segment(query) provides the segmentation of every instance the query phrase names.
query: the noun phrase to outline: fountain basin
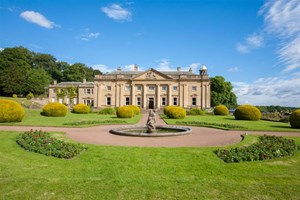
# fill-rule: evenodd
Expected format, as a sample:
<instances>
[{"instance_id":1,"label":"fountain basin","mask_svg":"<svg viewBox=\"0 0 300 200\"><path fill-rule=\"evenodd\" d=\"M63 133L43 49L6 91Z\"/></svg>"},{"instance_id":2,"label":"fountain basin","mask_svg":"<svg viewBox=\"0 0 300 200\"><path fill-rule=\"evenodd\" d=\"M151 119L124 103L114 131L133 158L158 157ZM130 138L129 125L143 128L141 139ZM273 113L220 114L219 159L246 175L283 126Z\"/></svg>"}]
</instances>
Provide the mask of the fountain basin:
<instances>
[{"instance_id":1,"label":"fountain basin","mask_svg":"<svg viewBox=\"0 0 300 200\"><path fill-rule=\"evenodd\" d=\"M176 126L155 126L156 130L156 132L154 133L147 133L147 126L136 126L133 125L129 126L124 126L110 130L110 133L127 136L146 137L157 137L176 136L188 134L192 131L192 129L188 127Z\"/></svg>"}]
</instances>

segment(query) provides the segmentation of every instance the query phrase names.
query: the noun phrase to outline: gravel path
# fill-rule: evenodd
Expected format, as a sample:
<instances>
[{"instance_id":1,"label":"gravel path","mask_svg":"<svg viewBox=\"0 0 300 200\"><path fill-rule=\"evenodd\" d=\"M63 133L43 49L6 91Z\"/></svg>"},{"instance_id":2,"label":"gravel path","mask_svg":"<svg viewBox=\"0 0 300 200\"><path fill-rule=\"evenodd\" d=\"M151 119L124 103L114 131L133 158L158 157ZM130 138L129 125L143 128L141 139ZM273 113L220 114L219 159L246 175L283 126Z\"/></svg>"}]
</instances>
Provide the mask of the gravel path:
<instances>
[{"instance_id":1,"label":"gravel path","mask_svg":"<svg viewBox=\"0 0 300 200\"><path fill-rule=\"evenodd\" d=\"M120 125L107 125L103 126L98 126L86 128L72 128L50 127L36 127L14 126L0 126L0 130L19 131L27 131L31 129L38 130L48 131L65 132L67 137L82 143L94 144L98 145L117 146L128 146L161 147L188 147L211 146L221 146L234 143L239 142L241 139L240 135L245 133L245 131L227 131L216 129L200 127L192 127L191 126L192 130L191 134L179 136L165 137L138 137L122 136L116 135L109 133L109 130L115 127L120 127ZM282 136L299 136L300 138L300 133L294 132L275 132L253 131L247 131L248 134L257 134L261 135L264 134ZM145 125L148 115L144 114L138 124L141 125ZM159 115L156 115L156 121L157 125L164 125L165 123L160 117Z\"/></svg>"}]
</instances>

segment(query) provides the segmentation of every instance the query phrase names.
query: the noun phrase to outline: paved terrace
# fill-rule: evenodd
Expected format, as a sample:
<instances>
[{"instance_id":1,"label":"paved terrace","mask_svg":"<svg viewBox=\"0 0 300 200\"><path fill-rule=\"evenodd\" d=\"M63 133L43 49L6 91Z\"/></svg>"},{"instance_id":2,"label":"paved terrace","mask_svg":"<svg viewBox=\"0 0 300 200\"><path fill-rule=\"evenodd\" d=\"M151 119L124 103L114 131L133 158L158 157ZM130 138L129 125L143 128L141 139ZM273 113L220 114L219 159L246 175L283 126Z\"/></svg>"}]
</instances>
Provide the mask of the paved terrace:
<instances>
[{"instance_id":1,"label":"paved terrace","mask_svg":"<svg viewBox=\"0 0 300 200\"><path fill-rule=\"evenodd\" d=\"M192 127L191 126L192 130L191 134L178 136L164 137L138 137L122 136L116 135L109 133L109 130L115 127L119 127L123 125L106 125L102 126L98 126L86 128L72 128L50 127L36 127L14 126L0 126L0 130L17 131L27 131L31 129L37 130L61 132L65 132L67 137L82 143L111 146L123 146L156 147L188 147L211 146L221 146L236 143L241 140L241 135L245 133L245 131L228 131L217 129L208 128L200 127ZM282 136L299 136L300 138L300 133L294 132L275 132L253 131L247 131L248 134L264 135L263 134ZM138 123L138 125L145 125L149 114L143 114L142 118ZM165 122L161 119L159 115L156 115L156 125L165 125Z\"/></svg>"}]
</instances>

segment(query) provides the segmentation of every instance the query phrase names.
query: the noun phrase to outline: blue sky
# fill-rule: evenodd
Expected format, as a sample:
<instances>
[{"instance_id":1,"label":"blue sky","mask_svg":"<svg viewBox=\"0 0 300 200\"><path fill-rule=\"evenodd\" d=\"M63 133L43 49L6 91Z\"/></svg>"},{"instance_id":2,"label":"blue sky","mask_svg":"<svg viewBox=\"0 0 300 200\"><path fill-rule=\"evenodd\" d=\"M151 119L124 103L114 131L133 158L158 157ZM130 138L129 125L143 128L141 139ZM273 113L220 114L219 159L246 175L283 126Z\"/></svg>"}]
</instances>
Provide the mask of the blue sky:
<instances>
[{"instance_id":1,"label":"blue sky","mask_svg":"<svg viewBox=\"0 0 300 200\"><path fill-rule=\"evenodd\" d=\"M113 70L120 66L124 69L130 69L135 63L142 69L154 68L161 71L174 70L180 66L182 70L188 70L191 66L196 74L202 64L206 65L210 76L222 75L234 85L234 90L238 97L238 104L250 103L257 105L280 105L300 107L300 0L228 0L224 1L220 0L144 1L131 1L59 0L0 0L0 48L23 46L35 52L52 54L59 60L71 63L80 62L104 72Z\"/></svg>"}]
</instances>

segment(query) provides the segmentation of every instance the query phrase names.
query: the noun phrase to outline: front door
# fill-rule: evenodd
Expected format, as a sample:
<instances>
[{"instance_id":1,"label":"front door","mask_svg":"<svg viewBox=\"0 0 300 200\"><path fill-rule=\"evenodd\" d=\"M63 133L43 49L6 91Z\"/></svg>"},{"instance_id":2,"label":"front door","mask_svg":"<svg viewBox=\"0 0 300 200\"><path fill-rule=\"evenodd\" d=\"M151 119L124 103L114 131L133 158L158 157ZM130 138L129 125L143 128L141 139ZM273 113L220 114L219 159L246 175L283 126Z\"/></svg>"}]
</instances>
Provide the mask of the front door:
<instances>
[{"instance_id":1,"label":"front door","mask_svg":"<svg viewBox=\"0 0 300 200\"><path fill-rule=\"evenodd\" d=\"M154 109L154 99L155 98L151 97L149 99L149 104L148 108L150 109Z\"/></svg>"}]
</instances>

